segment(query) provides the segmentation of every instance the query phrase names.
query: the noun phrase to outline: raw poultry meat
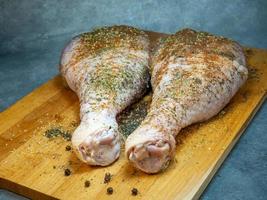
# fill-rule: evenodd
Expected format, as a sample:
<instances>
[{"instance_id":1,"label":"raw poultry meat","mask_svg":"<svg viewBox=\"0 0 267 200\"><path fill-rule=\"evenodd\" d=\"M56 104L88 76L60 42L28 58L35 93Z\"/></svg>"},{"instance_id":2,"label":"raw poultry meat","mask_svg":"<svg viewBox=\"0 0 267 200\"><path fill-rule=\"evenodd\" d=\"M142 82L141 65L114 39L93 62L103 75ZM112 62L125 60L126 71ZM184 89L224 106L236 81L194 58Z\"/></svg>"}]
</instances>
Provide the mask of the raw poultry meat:
<instances>
[{"instance_id":1,"label":"raw poultry meat","mask_svg":"<svg viewBox=\"0 0 267 200\"><path fill-rule=\"evenodd\" d=\"M204 121L216 115L230 100L246 80L248 73L244 54L240 45L233 41L222 37L214 36L205 32L199 32L188 29L184 29L171 36L162 39L157 46L152 56L152 73L151 78L153 93L152 102L148 114L142 124L126 139L126 155L136 168L148 173L156 173L166 168L174 155L176 143L175 138L181 129L194 123Z\"/></svg>"},{"instance_id":2,"label":"raw poultry meat","mask_svg":"<svg viewBox=\"0 0 267 200\"><path fill-rule=\"evenodd\" d=\"M60 68L61 73L71 89L77 93L80 103L80 115L81 123L72 135L72 143L75 151L81 160L91 165L100 165L102 166L109 165L119 157L120 149L120 135L118 131L118 125L116 121L116 115L134 101L141 97L147 89L148 83L150 78L148 69L149 47L149 42L148 37L144 32L132 27L126 26L114 26L97 29L91 32L82 34L72 39L63 51L61 59Z\"/></svg>"}]
</instances>

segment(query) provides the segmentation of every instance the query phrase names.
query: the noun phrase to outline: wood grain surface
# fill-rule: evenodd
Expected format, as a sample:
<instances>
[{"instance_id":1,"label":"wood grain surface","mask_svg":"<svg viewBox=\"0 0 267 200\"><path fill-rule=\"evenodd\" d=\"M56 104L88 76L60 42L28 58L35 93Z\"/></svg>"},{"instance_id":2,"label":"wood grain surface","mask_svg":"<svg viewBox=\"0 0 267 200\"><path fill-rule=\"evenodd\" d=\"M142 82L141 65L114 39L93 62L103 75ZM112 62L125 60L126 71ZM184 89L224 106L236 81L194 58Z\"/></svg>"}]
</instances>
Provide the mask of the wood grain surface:
<instances>
[{"instance_id":1,"label":"wood grain surface","mask_svg":"<svg viewBox=\"0 0 267 200\"><path fill-rule=\"evenodd\" d=\"M134 169L126 160L123 151L118 161L108 167L91 167L80 162L72 151L66 151L65 147L71 143L61 137L49 138L45 137L45 131L54 128L72 133L79 122L79 103L75 94L64 86L59 75L44 84L0 114L0 187L13 191L33 199L124 199L197 199L201 194L240 136L266 97L267 85L267 51L247 47L246 51L249 70L249 79L226 107L216 116L207 122L191 126L183 130L177 137L177 146L175 158L167 170L162 173L154 175L148 175ZM110 183L104 184L104 176L108 171L112 176ZM131 190L134 186L139 192L137 196L131 196ZM153 41L162 34L149 32ZM107 187L113 187L114 191L111 196L106 193ZM64 169L71 169L71 176L64 176ZM83 186L86 180L90 181L90 187Z\"/></svg>"}]
</instances>

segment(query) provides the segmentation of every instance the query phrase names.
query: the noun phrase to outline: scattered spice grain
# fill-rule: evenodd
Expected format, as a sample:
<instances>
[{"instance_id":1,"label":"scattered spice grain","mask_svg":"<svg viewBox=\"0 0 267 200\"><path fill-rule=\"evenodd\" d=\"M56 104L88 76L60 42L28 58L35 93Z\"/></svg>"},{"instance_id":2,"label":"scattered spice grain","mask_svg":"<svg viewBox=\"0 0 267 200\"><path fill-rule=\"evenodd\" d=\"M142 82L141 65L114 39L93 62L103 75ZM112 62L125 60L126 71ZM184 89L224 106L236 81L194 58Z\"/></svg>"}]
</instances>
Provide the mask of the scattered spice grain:
<instances>
[{"instance_id":1,"label":"scattered spice grain","mask_svg":"<svg viewBox=\"0 0 267 200\"><path fill-rule=\"evenodd\" d=\"M106 184L110 182L111 180L112 175L108 172L106 174L105 172L104 183Z\"/></svg>"}]
</instances>

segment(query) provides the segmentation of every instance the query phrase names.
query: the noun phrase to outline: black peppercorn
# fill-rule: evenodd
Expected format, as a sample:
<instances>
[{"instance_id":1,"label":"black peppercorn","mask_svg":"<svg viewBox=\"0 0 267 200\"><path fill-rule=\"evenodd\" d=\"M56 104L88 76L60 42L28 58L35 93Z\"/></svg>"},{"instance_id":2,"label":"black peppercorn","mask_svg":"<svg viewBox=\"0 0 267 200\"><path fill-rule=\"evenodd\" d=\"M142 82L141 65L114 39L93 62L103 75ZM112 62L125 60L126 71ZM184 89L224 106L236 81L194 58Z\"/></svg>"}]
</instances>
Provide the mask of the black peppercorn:
<instances>
[{"instance_id":1,"label":"black peppercorn","mask_svg":"<svg viewBox=\"0 0 267 200\"><path fill-rule=\"evenodd\" d=\"M132 188L131 193L134 197L135 196L138 194L138 190L136 188Z\"/></svg>"},{"instance_id":2,"label":"black peppercorn","mask_svg":"<svg viewBox=\"0 0 267 200\"><path fill-rule=\"evenodd\" d=\"M71 146L69 145L67 145L65 149L66 151L70 151L71 150Z\"/></svg>"},{"instance_id":3,"label":"black peppercorn","mask_svg":"<svg viewBox=\"0 0 267 200\"><path fill-rule=\"evenodd\" d=\"M84 187L90 187L90 181L86 180L84 184Z\"/></svg>"},{"instance_id":4,"label":"black peppercorn","mask_svg":"<svg viewBox=\"0 0 267 200\"><path fill-rule=\"evenodd\" d=\"M69 176L71 173L72 172L68 169L64 169L66 170L64 172L65 176Z\"/></svg>"},{"instance_id":5,"label":"black peppercorn","mask_svg":"<svg viewBox=\"0 0 267 200\"><path fill-rule=\"evenodd\" d=\"M107 194L111 195L112 193L113 195L113 188L112 187L108 187L107 190Z\"/></svg>"}]
</instances>

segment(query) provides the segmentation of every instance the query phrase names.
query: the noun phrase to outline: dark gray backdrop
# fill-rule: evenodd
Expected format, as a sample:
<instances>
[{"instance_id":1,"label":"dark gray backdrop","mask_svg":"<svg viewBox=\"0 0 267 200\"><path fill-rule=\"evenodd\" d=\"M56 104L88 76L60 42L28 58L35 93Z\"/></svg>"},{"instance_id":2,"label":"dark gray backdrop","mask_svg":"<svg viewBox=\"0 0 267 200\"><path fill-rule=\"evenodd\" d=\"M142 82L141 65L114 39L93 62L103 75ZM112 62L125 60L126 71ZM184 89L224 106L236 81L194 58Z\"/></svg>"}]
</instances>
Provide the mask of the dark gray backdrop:
<instances>
[{"instance_id":1,"label":"dark gray backdrop","mask_svg":"<svg viewBox=\"0 0 267 200\"><path fill-rule=\"evenodd\" d=\"M198 29L229 37L238 41L243 45L263 48L267 48L267 0L181 0L177 1L173 0L145 0L141 1L131 0L112 0L108 1L100 0L79 0L0 0L0 112L23 96L58 73L57 66L61 49L66 41L76 34L88 31L95 27L114 24L126 24L136 26L143 29L172 33L182 28L187 27ZM267 105L265 103L235 149L231 154L204 194L202 199L266 199L267 177L267 142L266 129ZM0 194L0 199L11 198L18 198L3 191Z\"/></svg>"}]
</instances>

